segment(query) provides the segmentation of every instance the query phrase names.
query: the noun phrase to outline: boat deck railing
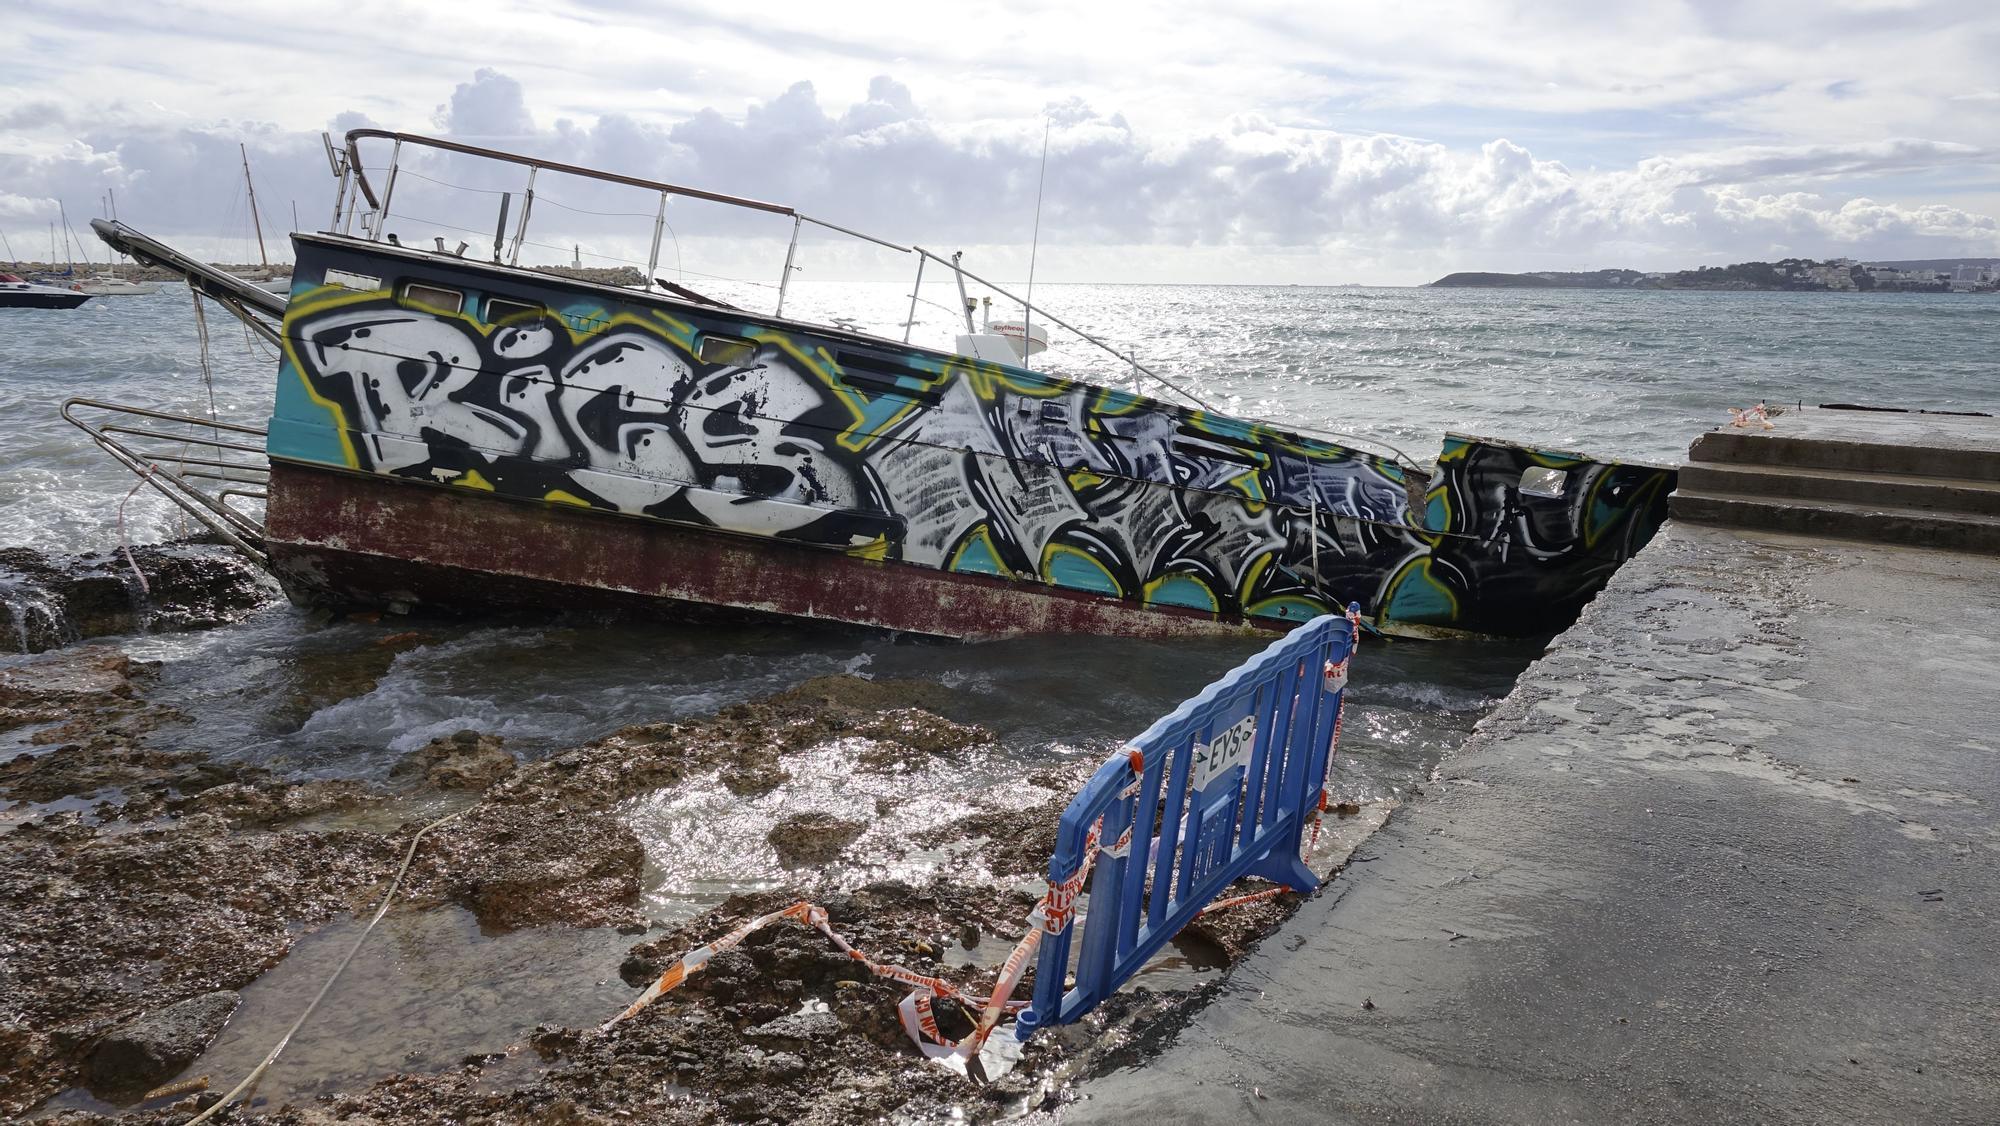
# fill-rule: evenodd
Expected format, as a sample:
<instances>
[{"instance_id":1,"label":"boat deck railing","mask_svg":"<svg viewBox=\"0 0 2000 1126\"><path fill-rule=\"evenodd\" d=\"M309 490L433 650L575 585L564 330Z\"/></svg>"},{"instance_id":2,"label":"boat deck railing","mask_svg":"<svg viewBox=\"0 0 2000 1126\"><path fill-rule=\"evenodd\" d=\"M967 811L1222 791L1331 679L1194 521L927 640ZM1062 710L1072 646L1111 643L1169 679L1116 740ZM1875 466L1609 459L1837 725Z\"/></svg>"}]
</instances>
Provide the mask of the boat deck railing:
<instances>
[{"instance_id":1,"label":"boat deck railing","mask_svg":"<svg viewBox=\"0 0 2000 1126\"><path fill-rule=\"evenodd\" d=\"M502 192L494 234L492 261L517 267L535 207L537 180L546 172L646 190L658 195L645 274L647 287L656 285L668 203L678 196L792 219L792 229L777 290L774 314L782 317L802 228L809 225L916 258L915 277L902 339L908 344L926 265L934 262L951 271L957 282L967 334L977 332L964 288L968 280L1021 307L1025 321L1054 324L1112 357L1131 372L1135 391L1142 393L1147 380L1204 409L1212 409L1205 400L1097 336L993 282L962 268L962 251L946 256L916 245L907 245L802 213L791 206L672 183L631 176L417 134L370 128L348 131L343 150L336 150L327 136L327 155L339 182L330 231L352 236L357 221L369 242L383 240L407 148L432 149L526 168L518 212L510 219L513 192ZM389 141L390 151L379 187L371 178L362 157L362 141Z\"/></svg>"},{"instance_id":2,"label":"boat deck railing","mask_svg":"<svg viewBox=\"0 0 2000 1126\"><path fill-rule=\"evenodd\" d=\"M262 440L267 432L261 428L75 396L64 401L61 412L65 419L85 432L100 447L156 491L256 563L268 566L262 523L229 504L230 499L265 501L269 466ZM257 438L254 445L240 438Z\"/></svg>"}]
</instances>

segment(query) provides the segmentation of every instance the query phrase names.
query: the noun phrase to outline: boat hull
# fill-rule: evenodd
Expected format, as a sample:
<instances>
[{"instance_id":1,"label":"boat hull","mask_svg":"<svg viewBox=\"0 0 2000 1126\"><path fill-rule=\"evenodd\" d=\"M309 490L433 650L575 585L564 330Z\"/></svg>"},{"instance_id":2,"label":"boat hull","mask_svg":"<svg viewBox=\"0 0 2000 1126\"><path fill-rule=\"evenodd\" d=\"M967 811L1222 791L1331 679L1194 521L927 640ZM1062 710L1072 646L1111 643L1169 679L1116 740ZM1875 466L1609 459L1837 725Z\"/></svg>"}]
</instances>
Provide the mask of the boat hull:
<instances>
[{"instance_id":1,"label":"boat hull","mask_svg":"<svg viewBox=\"0 0 2000 1126\"><path fill-rule=\"evenodd\" d=\"M339 237L298 236L298 285L284 311L284 353L267 450L283 468L270 483L273 547L301 600L445 605L518 602L521 583L586 592L834 621L954 638L1045 632L1170 634L1288 626L1357 602L1377 623L1476 633L1534 634L1558 631L1664 518L1672 472L1453 435L1433 472L1273 426L1050 375L770 316ZM504 577L509 593L495 599L478 582L416 582L423 572Z\"/></svg>"},{"instance_id":2,"label":"boat hull","mask_svg":"<svg viewBox=\"0 0 2000 1126\"><path fill-rule=\"evenodd\" d=\"M667 618L697 621L734 618L790 619L964 640L1069 633L1164 637L1233 634L1288 628L1297 622L1263 618L1231 621L1192 611L1138 605L1039 584L916 568L753 536L727 534L374 476L273 462L265 543L279 580L292 600L302 605L471 613L494 609L591 613L636 611Z\"/></svg>"},{"instance_id":3,"label":"boat hull","mask_svg":"<svg viewBox=\"0 0 2000 1126\"><path fill-rule=\"evenodd\" d=\"M78 307L90 298L89 294L72 291L48 289L38 291L16 290L0 290L0 308L69 309Z\"/></svg>"}]
</instances>

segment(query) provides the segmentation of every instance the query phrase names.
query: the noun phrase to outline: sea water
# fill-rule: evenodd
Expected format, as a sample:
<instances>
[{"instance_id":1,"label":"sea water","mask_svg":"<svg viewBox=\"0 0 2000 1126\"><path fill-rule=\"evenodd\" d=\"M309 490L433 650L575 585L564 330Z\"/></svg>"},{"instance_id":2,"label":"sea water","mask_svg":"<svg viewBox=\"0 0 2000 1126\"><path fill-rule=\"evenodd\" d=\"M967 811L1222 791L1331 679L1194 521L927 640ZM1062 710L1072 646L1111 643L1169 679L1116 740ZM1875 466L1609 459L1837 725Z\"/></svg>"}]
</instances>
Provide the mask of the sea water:
<instances>
[{"instance_id":1,"label":"sea water","mask_svg":"<svg viewBox=\"0 0 2000 1126\"><path fill-rule=\"evenodd\" d=\"M1739 405L1849 401L1958 411L2000 408L2000 298L1983 295L1734 293L1047 284L1038 290L1048 308L1224 411L1358 436L1428 461L1447 430L1659 464L1677 464L1691 439ZM162 737L312 775L379 777L398 754L465 726L502 734L520 754L541 754L631 723L691 715L836 671L942 680L956 688L965 719L1000 731L1017 762L1059 753L1089 755L1144 725L1254 650L1259 642L1145 643L1114 639L938 647L778 626L693 631L660 625L423 623L425 636L358 695L317 705L305 681L397 626L319 625L291 607L278 607L214 633L131 639L131 648L168 663L163 688L200 722ZM150 297L98 298L72 311L0 310L0 543L62 554L113 546L122 502L128 536L140 542L187 531L184 518L127 474L59 416L61 400L77 395L262 425L271 406L275 350L213 307L199 320L187 291L168 288ZM1362 788L1389 794L1420 776L1507 687L1535 645L1388 646L1365 654L1354 683L1359 721L1349 725ZM787 311L895 338L909 309L906 286L822 282L794 288ZM1039 367L1126 386L1132 370L1059 329ZM948 309L920 302L912 339L936 347L963 327ZM719 294L752 305L769 297L725 289Z\"/></svg>"},{"instance_id":2,"label":"sea water","mask_svg":"<svg viewBox=\"0 0 2000 1126\"><path fill-rule=\"evenodd\" d=\"M1049 309L1225 411L1358 436L1427 461L1446 430L1673 465L1694 436L1750 403L1855 402L1951 410L2000 408L2000 298L1983 295L1735 293L1046 284L1038 290ZM275 607L234 628L129 640L134 650L168 662L163 689L199 722L161 737L309 775L380 777L397 755L464 726L501 733L520 754L543 754L626 724L691 715L836 671L942 680L956 689L964 719L993 727L1017 765L1059 754L1091 755L1138 729L1257 648L1258 641L1138 642L1116 639L936 647L777 626L692 631L661 625L423 623L424 638L354 696L323 702L305 682L401 625L317 624L291 607ZM58 415L63 398L83 396L262 425L271 406L276 352L215 308L199 320L187 291L168 288L150 297L98 298L72 311L0 310L0 543L62 554L113 546L122 502L128 536L140 542L188 530L179 514L121 469ZM1534 644L1371 648L1356 671L1355 785L1386 795L1420 777L1505 689L1535 650ZM909 309L906 286L822 282L794 288L789 313L895 337ZM1132 370L1059 329L1040 367L1126 386ZM912 339L936 347L963 327L947 308L920 302ZM725 289L719 294L751 306L768 296Z\"/></svg>"},{"instance_id":3,"label":"sea water","mask_svg":"<svg viewBox=\"0 0 2000 1126\"><path fill-rule=\"evenodd\" d=\"M1354 435L1428 461L1446 430L1662 464L1678 463L1691 439L1741 405L1848 401L1950 410L2000 409L2000 299L1985 296L1055 285L1037 289L1050 308L1226 412ZM295 776L382 779L401 754L464 727L500 734L517 754L533 759L630 724L685 718L830 674L931 680L951 689L950 718L990 728L996 744L894 780L899 819L945 820L1049 763L1090 764L1263 645L1263 640L1024 639L973 646L918 642L778 624L722 629L577 620L322 622L282 604L222 630L116 639L134 655L163 662L156 696L191 718L154 736L157 744L261 763ZM261 425L268 414L277 359L271 348L211 308L204 335L185 290L95 301L73 311L0 310L0 544L64 554L113 546L121 501L128 535L140 542L188 531L172 508L142 489L57 413L65 397L83 396ZM1533 642L1370 644L1356 660L1335 790L1367 801L1403 795L1471 731L1540 648ZM833 783L851 776L836 746L801 764L788 788L758 801L736 801L717 785L632 804L627 813L649 852L646 908L661 922L688 916L732 891L787 881L763 835L785 813L878 797ZM902 286L854 284L800 287L788 311L896 337L909 306ZM504 975L509 1014L547 1009L546 982L602 981L626 940L608 934L578 940L595 953L568 978L536 970ZM1132 371L1060 332L1039 367L1128 387ZM513 1017L450 1016L433 1064L445 1067L471 1044L509 1040ZM857 860L857 875L923 876L928 857L883 832L881 861ZM283 1086L302 1094L365 1080L385 1064L370 1057L337 1082L308 1066ZM940 346L963 324L926 302L913 339ZM244 1059L291 1011L277 1002L241 1035ZM546 952L528 942L524 965L542 966Z\"/></svg>"}]
</instances>

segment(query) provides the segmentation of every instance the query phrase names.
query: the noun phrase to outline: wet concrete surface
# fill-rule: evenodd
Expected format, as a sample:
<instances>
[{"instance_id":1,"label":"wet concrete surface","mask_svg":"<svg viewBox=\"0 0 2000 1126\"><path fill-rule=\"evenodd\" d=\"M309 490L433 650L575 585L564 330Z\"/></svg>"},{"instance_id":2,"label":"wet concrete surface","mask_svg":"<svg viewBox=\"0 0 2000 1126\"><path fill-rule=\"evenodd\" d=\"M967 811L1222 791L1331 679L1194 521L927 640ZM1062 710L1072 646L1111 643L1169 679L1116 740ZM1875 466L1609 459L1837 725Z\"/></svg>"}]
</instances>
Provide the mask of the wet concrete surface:
<instances>
[{"instance_id":1,"label":"wet concrete surface","mask_svg":"<svg viewBox=\"0 0 2000 1126\"><path fill-rule=\"evenodd\" d=\"M1410 806L1364 847L1346 876L1231 972L1218 997L1149 1062L1087 1081L1065 1122L2000 1122L2000 821L2000 563L1991 558L1674 526L1625 569Z\"/></svg>"}]
</instances>

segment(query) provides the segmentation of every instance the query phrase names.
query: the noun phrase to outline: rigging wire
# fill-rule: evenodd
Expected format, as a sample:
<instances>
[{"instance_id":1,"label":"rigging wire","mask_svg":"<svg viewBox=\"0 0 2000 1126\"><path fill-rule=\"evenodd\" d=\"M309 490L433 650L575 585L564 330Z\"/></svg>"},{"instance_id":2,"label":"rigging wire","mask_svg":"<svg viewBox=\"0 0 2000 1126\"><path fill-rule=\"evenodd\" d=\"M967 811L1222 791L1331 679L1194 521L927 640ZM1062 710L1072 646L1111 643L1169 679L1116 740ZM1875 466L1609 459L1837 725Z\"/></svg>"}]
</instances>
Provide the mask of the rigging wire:
<instances>
[{"instance_id":1,"label":"rigging wire","mask_svg":"<svg viewBox=\"0 0 2000 1126\"><path fill-rule=\"evenodd\" d=\"M1032 293L1038 261L1039 227L1045 195L1047 163L1053 120L1046 114L1031 241L1030 265L1023 299L1024 317L1023 367L1030 367L1025 334L1033 325ZM1293 424L1282 425L1250 415L1248 421L1300 433L1367 443L1385 448L1406 469L1422 473L1421 463L1385 440L1350 433ZM689 277L778 291L780 286L745 278L686 269L678 236L670 225L665 225L674 240L677 278L683 281ZM1211 403L1177 383L1134 363L1141 375L1204 410L1215 410ZM601 217L648 219L656 216L639 213L598 211L566 204L546 195L538 195L536 201L570 212ZM477 188L432 177L405 168L400 173L451 189L490 195L509 194L501 190ZM392 213L408 221L429 224L459 233L485 237L487 232L407 213ZM592 250L589 257L632 267L644 267L646 262ZM586 255L578 246L567 247L525 238L520 244L561 253L567 248L578 257ZM958 311L915 294L916 301L956 317ZM1112 356L1124 363L1131 360L1106 347ZM385 223L393 215L386 212L381 220ZM648 287L654 279L646 278Z\"/></svg>"},{"instance_id":2,"label":"rigging wire","mask_svg":"<svg viewBox=\"0 0 2000 1126\"><path fill-rule=\"evenodd\" d=\"M1039 227L1046 176L1049 138L1052 127L1052 118L1045 115L1045 126L1034 216L1030 263L1023 303L1022 366L1027 368L1031 367L1033 318L1032 298L1039 239Z\"/></svg>"}]
</instances>

